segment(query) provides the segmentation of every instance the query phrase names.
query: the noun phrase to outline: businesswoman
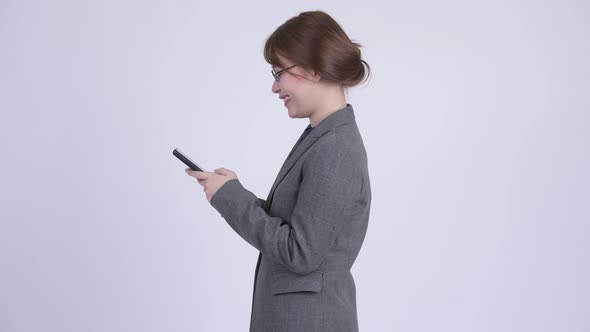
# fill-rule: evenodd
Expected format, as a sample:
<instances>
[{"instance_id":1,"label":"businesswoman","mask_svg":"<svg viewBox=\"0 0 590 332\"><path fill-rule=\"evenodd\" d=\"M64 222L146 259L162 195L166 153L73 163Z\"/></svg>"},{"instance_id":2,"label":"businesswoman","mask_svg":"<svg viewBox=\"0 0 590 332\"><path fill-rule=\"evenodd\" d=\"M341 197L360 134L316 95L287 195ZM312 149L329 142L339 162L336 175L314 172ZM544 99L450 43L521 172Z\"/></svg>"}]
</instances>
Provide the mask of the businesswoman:
<instances>
[{"instance_id":1,"label":"businesswoman","mask_svg":"<svg viewBox=\"0 0 590 332\"><path fill-rule=\"evenodd\" d=\"M350 270L359 252L367 230L371 199L371 193L365 148L356 123L352 105L348 104L345 97L345 89L362 83L369 75L369 65L361 59L360 44L352 42L334 19L322 11L302 12L288 20L274 31L267 40L264 49L265 60L271 65L274 78L272 90L282 100L290 118L309 118L309 123L282 166L266 200L260 199L242 186L235 172L222 167L212 172L198 172L186 169L203 187L209 202L241 237L260 251L256 269L250 327L251 332L330 331L358 331L355 282Z\"/></svg>"}]
</instances>

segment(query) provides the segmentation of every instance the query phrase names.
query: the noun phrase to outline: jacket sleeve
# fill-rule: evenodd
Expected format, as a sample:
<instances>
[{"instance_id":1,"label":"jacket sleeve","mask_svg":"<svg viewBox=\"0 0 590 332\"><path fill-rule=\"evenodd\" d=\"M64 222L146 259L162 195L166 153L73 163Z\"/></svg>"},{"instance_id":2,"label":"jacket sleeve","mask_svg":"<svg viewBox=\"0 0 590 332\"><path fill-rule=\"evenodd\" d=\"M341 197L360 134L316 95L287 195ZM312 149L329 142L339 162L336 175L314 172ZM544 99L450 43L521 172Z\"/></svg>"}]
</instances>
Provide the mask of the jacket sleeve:
<instances>
[{"instance_id":1,"label":"jacket sleeve","mask_svg":"<svg viewBox=\"0 0 590 332\"><path fill-rule=\"evenodd\" d=\"M340 229L351 221L354 210L359 201L362 181L360 172L348 155L335 149L318 150L306 158L303 165L303 175L294 209L289 220L269 216L259 204L259 199L252 193L244 188L237 178L225 183L212 197L211 204L240 236L271 260L298 274L307 274L317 269L325 258L325 254L333 244Z\"/></svg>"}]
</instances>

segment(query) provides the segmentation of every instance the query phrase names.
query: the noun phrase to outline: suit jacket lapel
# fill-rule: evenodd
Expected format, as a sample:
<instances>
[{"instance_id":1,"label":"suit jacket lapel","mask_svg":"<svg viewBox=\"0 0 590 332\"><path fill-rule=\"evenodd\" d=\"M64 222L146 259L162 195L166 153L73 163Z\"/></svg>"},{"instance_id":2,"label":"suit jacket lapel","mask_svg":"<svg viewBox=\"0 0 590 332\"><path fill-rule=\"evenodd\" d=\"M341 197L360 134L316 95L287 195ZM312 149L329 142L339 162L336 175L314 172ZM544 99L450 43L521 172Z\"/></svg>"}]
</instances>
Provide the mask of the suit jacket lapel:
<instances>
[{"instance_id":1,"label":"suit jacket lapel","mask_svg":"<svg viewBox=\"0 0 590 332\"><path fill-rule=\"evenodd\" d=\"M284 178L302 155L309 148L316 142L319 137L312 136L313 130L311 131L307 137L304 138L297 147L296 149L288 159L286 159L283 165L280 170L278 175L271 189L271 193L273 193L278 185Z\"/></svg>"}]
</instances>

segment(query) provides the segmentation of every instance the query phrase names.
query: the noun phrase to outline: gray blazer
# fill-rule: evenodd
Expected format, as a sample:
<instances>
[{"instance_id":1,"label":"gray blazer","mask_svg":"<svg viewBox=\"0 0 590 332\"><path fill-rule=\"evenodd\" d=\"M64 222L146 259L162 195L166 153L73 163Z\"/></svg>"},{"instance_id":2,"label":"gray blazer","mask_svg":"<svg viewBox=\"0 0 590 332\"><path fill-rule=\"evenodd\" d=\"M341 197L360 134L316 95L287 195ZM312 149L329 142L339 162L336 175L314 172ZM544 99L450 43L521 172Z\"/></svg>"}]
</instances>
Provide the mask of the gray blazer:
<instances>
[{"instance_id":1,"label":"gray blazer","mask_svg":"<svg viewBox=\"0 0 590 332\"><path fill-rule=\"evenodd\" d=\"M257 264L255 277L250 328L250 332L295 332L358 331L355 282L350 270L359 252L367 230L370 209L371 195L366 153L361 136L357 127L352 106L344 107L324 119L303 139L283 165L266 200L260 199L242 186L238 179L227 181L211 199L211 204L241 237L260 251Z\"/></svg>"}]
</instances>

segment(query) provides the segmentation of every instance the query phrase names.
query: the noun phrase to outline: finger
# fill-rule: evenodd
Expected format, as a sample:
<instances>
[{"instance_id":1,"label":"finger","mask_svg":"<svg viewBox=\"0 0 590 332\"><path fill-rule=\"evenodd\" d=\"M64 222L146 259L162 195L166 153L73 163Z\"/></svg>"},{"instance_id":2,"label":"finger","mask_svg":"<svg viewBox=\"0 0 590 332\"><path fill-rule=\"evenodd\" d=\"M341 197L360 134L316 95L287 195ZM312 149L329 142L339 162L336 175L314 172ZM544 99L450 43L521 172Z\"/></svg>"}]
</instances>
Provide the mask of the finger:
<instances>
[{"instance_id":1,"label":"finger","mask_svg":"<svg viewBox=\"0 0 590 332\"><path fill-rule=\"evenodd\" d=\"M190 171L190 173L188 172L186 173L190 176L194 178L201 183L201 181L205 181L211 176L209 175L214 173L204 174L198 174L201 173L206 173L204 172L194 171Z\"/></svg>"},{"instance_id":2,"label":"finger","mask_svg":"<svg viewBox=\"0 0 590 332\"><path fill-rule=\"evenodd\" d=\"M211 173L210 172L192 171L193 176L199 180L205 180L209 178Z\"/></svg>"}]
</instances>

